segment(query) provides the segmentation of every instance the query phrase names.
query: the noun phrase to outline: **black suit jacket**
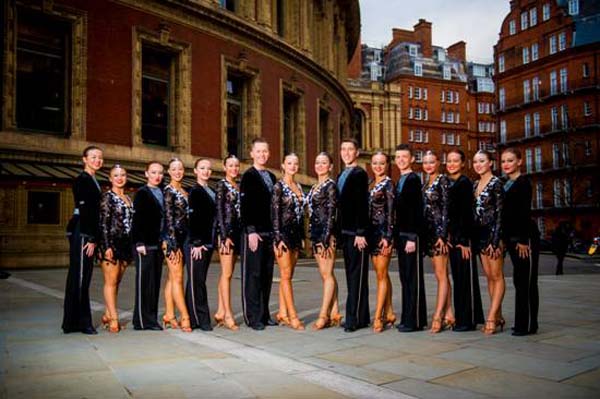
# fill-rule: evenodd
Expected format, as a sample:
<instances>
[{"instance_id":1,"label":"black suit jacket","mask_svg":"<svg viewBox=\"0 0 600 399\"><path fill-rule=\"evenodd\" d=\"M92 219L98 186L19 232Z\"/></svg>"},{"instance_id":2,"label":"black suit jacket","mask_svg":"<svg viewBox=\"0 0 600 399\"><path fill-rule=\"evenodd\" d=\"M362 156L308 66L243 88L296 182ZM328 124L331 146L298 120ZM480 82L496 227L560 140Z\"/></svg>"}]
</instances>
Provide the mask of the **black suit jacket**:
<instances>
[{"instance_id":1,"label":"black suit jacket","mask_svg":"<svg viewBox=\"0 0 600 399\"><path fill-rule=\"evenodd\" d=\"M361 236L365 236L369 225L369 193L368 176L365 170L358 166L352 167L345 181L343 188L339 193L338 208L338 217L340 232L343 234L348 234Z\"/></svg>"},{"instance_id":2,"label":"black suit jacket","mask_svg":"<svg viewBox=\"0 0 600 399\"><path fill-rule=\"evenodd\" d=\"M448 232L451 245L457 245L470 246L469 242L472 237L473 221L473 201L472 182L466 176L462 175L454 182L451 181L449 191L448 224Z\"/></svg>"},{"instance_id":3,"label":"black suit jacket","mask_svg":"<svg viewBox=\"0 0 600 399\"><path fill-rule=\"evenodd\" d=\"M252 166L243 174L240 185L241 215L242 227L247 234L254 233L272 233L273 229L271 215L271 209L272 193L267 186L257 169ZM274 186L276 180L276 176L269 171L269 176Z\"/></svg>"},{"instance_id":4,"label":"black suit jacket","mask_svg":"<svg viewBox=\"0 0 600 399\"><path fill-rule=\"evenodd\" d=\"M191 190L188 198L189 214L189 240L194 247L198 247L203 245L210 248L214 245L215 228L216 203L202 186L196 184Z\"/></svg>"},{"instance_id":5,"label":"black suit jacket","mask_svg":"<svg viewBox=\"0 0 600 399\"><path fill-rule=\"evenodd\" d=\"M91 242L97 242L99 237L99 219L100 211L101 191L91 175L84 171L79 174L74 180L72 189L74 198L74 203L79 212L80 234ZM68 230L73 229L70 226Z\"/></svg>"},{"instance_id":6,"label":"black suit jacket","mask_svg":"<svg viewBox=\"0 0 600 399\"><path fill-rule=\"evenodd\" d=\"M395 204L396 224L396 234L407 238L412 241L416 241L417 237L421 234L424 221L424 212L422 188L421 180L415 172L410 172L407 176L402 188L400 184L401 176L396 186Z\"/></svg>"},{"instance_id":7,"label":"black suit jacket","mask_svg":"<svg viewBox=\"0 0 600 399\"><path fill-rule=\"evenodd\" d=\"M520 175L505 192L502 211L502 230L503 237L506 242L517 243L528 245L531 234L531 210L532 188L529 179L523 175Z\"/></svg>"},{"instance_id":8,"label":"black suit jacket","mask_svg":"<svg viewBox=\"0 0 600 399\"><path fill-rule=\"evenodd\" d=\"M163 224L164 213L163 208L146 184L135 194L134 205L134 212L132 226L132 241L137 246L155 246L160 244Z\"/></svg>"}]
</instances>

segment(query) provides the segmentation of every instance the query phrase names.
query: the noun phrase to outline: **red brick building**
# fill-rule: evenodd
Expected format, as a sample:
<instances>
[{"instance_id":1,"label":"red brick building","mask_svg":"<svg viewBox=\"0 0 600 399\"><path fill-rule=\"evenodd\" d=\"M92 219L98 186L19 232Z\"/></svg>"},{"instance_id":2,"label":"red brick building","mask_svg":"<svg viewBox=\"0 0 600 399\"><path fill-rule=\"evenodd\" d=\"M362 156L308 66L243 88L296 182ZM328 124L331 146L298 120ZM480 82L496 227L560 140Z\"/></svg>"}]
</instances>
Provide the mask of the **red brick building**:
<instances>
[{"instance_id":1,"label":"red brick building","mask_svg":"<svg viewBox=\"0 0 600 399\"><path fill-rule=\"evenodd\" d=\"M548 236L562 220L571 222L580 238L588 240L600 233L600 161L599 76L600 70L600 6L597 1L583 0L548 1L512 0L510 4L511 8L502 25L499 40L495 47L495 58L499 149L509 146L520 148L524 159L524 169L532 180L534 213L543 236Z\"/></svg>"},{"instance_id":2,"label":"red brick building","mask_svg":"<svg viewBox=\"0 0 600 399\"><path fill-rule=\"evenodd\" d=\"M488 65L467 63L466 54L466 44L463 40L446 48L432 45L432 24L422 19L414 26L414 30L393 29L391 43L386 47L385 62L385 82L399 85L401 89L401 142L413 145L417 162L420 163L425 150L434 150L444 163L448 150L457 147L463 149L469 159L475 151L483 146L492 146L494 141L494 121L492 68Z\"/></svg>"},{"instance_id":3,"label":"red brick building","mask_svg":"<svg viewBox=\"0 0 600 399\"><path fill-rule=\"evenodd\" d=\"M176 154L190 169L196 157L212 158L217 178L222 169L220 159L230 152L247 161L250 140L263 135L271 144L270 168L279 169L283 154L292 151L300 154L303 183L311 183L312 161L317 153L326 149L337 157L340 136L348 134L354 106L346 88L347 65L359 39L360 22L359 5L357 0L242 0L230 1L208 0L8 0L1 2L0 17L3 31L1 52L3 70L0 88L2 92L0 144L0 267L66 265L65 226L73 209L70 182L79 170L82 149L93 143L104 148L106 167L118 161L129 169L131 186L143 184L143 164L153 158L165 162ZM106 170L100 173L101 183L106 184Z\"/></svg>"}]
</instances>

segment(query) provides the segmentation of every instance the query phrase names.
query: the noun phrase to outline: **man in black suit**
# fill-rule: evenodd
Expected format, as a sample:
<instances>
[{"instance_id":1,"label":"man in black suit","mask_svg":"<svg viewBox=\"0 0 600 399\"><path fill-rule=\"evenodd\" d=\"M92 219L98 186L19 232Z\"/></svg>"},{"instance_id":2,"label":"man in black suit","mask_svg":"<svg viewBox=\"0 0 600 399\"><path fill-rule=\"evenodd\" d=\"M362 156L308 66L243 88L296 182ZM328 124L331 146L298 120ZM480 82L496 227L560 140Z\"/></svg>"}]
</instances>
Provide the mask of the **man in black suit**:
<instances>
[{"instance_id":1,"label":"man in black suit","mask_svg":"<svg viewBox=\"0 0 600 399\"><path fill-rule=\"evenodd\" d=\"M423 275L423 255L420 247L419 236L423 222L423 199L421 179L411 168L414 158L410 147L405 144L397 145L395 156L395 162L401 174L396 186L394 206L396 215L395 240L398 256L399 271L402 288L402 308L401 323L397 326L399 332L410 332L422 330L426 324L427 310L426 312L425 289Z\"/></svg>"},{"instance_id":2,"label":"man in black suit","mask_svg":"<svg viewBox=\"0 0 600 399\"><path fill-rule=\"evenodd\" d=\"M277 325L270 317L269 304L274 264L273 239L273 229L271 217L271 198L274 185L276 181L275 175L267 170L266 166L269 156L269 145L263 138L255 138L252 142L250 155L253 160L253 165L243 174L240 185L241 207L241 220L243 231L241 250L242 302L245 324L256 330L262 330L268 325Z\"/></svg>"},{"instance_id":3,"label":"man in black suit","mask_svg":"<svg viewBox=\"0 0 600 399\"><path fill-rule=\"evenodd\" d=\"M369 258L367 250L366 231L369 218L368 191L368 176L365 170L358 165L359 147L357 141L351 138L342 140L340 153L346 169L339 175L337 182L339 196L338 207L339 225L340 229L339 244L343 250L348 292L346 307L345 333L369 326L370 319L368 297L368 274Z\"/></svg>"},{"instance_id":4,"label":"man in black suit","mask_svg":"<svg viewBox=\"0 0 600 399\"><path fill-rule=\"evenodd\" d=\"M164 167L158 162L152 161L147 164L146 171L147 183L137 193L134 200L134 213L132 223L132 241L135 247L136 254L135 258L136 276L136 294L133 318L132 322L135 330L162 330L157 318L163 259L163 253L161 247L161 236L163 227L164 207L164 199L162 190L160 186L164 173Z\"/></svg>"}]
</instances>

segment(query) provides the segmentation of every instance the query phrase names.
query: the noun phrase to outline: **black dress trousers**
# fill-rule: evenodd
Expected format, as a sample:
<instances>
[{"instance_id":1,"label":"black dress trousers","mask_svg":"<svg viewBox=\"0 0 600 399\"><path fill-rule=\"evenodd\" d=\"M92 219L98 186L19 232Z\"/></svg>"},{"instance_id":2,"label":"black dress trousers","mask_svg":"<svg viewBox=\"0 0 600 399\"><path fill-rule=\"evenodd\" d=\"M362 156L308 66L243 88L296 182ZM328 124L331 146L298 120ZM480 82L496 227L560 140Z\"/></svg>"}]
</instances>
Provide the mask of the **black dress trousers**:
<instances>
[{"instance_id":1,"label":"black dress trousers","mask_svg":"<svg viewBox=\"0 0 600 399\"><path fill-rule=\"evenodd\" d=\"M147 329L155 327L160 327L158 320L158 306L160 290L163 260L164 256L162 251L157 247L150 247L146 246L146 256L135 252L136 282L136 287L134 313L132 322L135 329Z\"/></svg>"},{"instance_id":2,"label":"black dress trousers","mask_svg":"<svg viewBox=\"0 0 600 399\"><path fill-rule=\"evenodd\" d=\"M514 331L522 333L536 333L538 329L538 317L539 302L538 279L539 253L539 239L535 238L530 240L529 246L531 251L530 257L524 258L520 258L515 243L508 243L508 249L509 255L513 264L513 282L515 289L515 310Z\"/></svg>"},{"instance_id":3,"label":"black dress trousers","mask_svg":"<svg viewBox=\"0 0 600 399\"><path fill-rule=\"evenodd\" d=\"M475 328L477 324L484 324L484 317L477 268L476 257L472 255L470 259L463 259L461 249L455 246L449 249L449 257L453 282L454 286L453 292L454 308L457 328Z\"/></svg>"},{"instance_id":4,"label":"black dress trousers","mask_svg":"<svg viewBox=\"0 0 600 399\"><path fill-rule=\"evenodd\" d=\"M88 241L80 232L80 222L76 220L69 238L70 248L70 263L67 277L64 302L64 313L62 327L64 333L79 332L83 329L93 327L90 303L89 290L93 271L94 261L94 255L90 256L85 255L83 248Z\"/></svg>"},{"instance_id":5,"label":"black dress trousers","mask_svg":"<svg viewBox=\"0 0 600 399\"><path fill-rule=\"evenodd\" d=\"M361 251L354 245L355 235L342 234L342 240L345 270L348 290L346 305L346 317L345 326L351 328L363 328L368 326L370 322L370 317L368 297L368 278L369 256L368 247Z\"/></svg>"},{"instance_id":6,"label":"black dress trousers","mask_svg":"<svg viewBox=\"0 0 600 399\"><path fill-rule=\"evenodd\" d=\"M400 278L402 289L402 307L401 324L405 327L417 330L424 328L427 324L427 315L425 291L423 268L423 257L419 243L419 238L416 239L416 251L407 255L404 249L407 241L407 237L399 236L397 239L398 263Z\"/></svg>"},{"instance_id":7,"label":"black dress trousers","mask_svg":"<svg viewBox=\"0 0 600 399\"><path fill-rule=\"evenodd\" d=\"M184 246L185 258L185 263L187 274L186 290L185 295L187 308L190 315L190 322L192 329L201 328L205 329L211 327L210 311L209 309L206 282L208 269L209 268L213 252L213 246L207 246L208 250L202 252L202 258L194 260L191 255L192 246L189 243Z\"/></svg>"},{"instance_id":8,"label":"black dress trousers","mask_svg":"<svg viewBox=\"0 0 600 399\"><path fill-rule=\"evenodd\" d=\"M245 322L248 326L252 326L262 322L265 326L270 318L269 303L273 276L274 262L274 256L272 238L270 234L261 234L262 241L259 241L258 248L253 253L248 247L248 234L243 234L242 239L241 257L242 295L242 304Z\"/></svg>"}]
</instances>

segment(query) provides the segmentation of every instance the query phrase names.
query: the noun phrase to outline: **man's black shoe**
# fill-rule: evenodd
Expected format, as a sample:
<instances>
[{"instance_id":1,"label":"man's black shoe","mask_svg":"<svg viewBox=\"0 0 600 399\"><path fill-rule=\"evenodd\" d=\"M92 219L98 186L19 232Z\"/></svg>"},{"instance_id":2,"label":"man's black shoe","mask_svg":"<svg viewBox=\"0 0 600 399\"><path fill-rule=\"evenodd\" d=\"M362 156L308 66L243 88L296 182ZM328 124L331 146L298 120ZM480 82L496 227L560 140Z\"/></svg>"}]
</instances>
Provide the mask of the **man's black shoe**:
<instances>
[{"instance_id":1,"label":"man's black shoe","mask_svg":"<svg viewBox=\"0 0 600 399\"><path fill-rule=\"evenodd\" d=\"M90 335L97 335L98 333L96 329L95 328L90 326L90 327L83 328L81 331L83 334Z\"/></svg>"},{"instance_id":2,"label":"man's black shoe","mask_svg":"<svg viewBox=\"0 0 600 399\"><path fill-rule=\"evenodd\" d=\"M265 329L265 325L263 323L259 322L260 323L257 323L250 325L250 328L254 329L252 330L260 331Z\"/></svg>"},{"instance_id":3,"label":"man's black shoe","mask_svg":"<svg viewBox=\"0 0 600 399\"><path fill-rule=\"evenodd\" d=\"M207 325L200 325L198 328L203 331L213 331L213 329L211 325L209 324L205 324Z\"/></svg>"},{"instance_id":4,"label":"man's black shoe","mask_svg":"<svg viewBox=\"0 0 600 399\"><path fill-rule=\"evenodd\" d=\"M344 332L349 333L355 332L358 329L354 326L344 326Z\"/></svg>"},{"instance_id":5,"label":"man's black shoe","mask_svg":"<svg viewBox=\"0 0 600 399\"><path fill-rule=\"evenodd\" d=\"M423 329L421 328L416 328L408 326L401 325L397 327L397 329L399 332L406 333L420 331Z\"/></svg>"},{"instance_id":6,"label":"man's black shoe","mask_svg":"<svg viewBox=\"0 0 600 399\"><path fill-rule=\"evenodd\" d=\"M474 331L476 328L476 326L472 325L466 325L462 326L459 326L454 328L453 331L457 332L461 332Z\"/></svg>"},{"instance_id":7,"label":"man's black shoe","mask_svg":"<svg viewBox=\"0 0 600 399\"><path fill-rule=\"evenodd\" d=\"M8 279L11 275L11 274L5 271L0 270L0 279Z\"/></svg>"},{"instance_id":8,"label":"man's black shoe","mask_svg":"<svg viewBox=\"0 0 600 399\"><path fill-rule=\"evenodd\" d=\"M145 328L146 330L157 331L161 331L164 329L159 325L156 325L152 326Z\"/></svg>"},{"instance_id":9,"label":"man's black shoe","mask_svg":"<svg viewBox=\"0 0 600 399\"><path fill-rule=\"evenodd\" d=\"M278 323L271 318L269 318L262 324L265 324L267 326L278 326Z\"/></svg>"}]
</instances>

